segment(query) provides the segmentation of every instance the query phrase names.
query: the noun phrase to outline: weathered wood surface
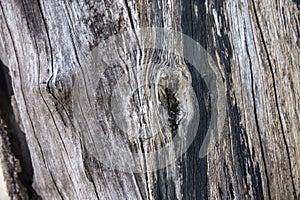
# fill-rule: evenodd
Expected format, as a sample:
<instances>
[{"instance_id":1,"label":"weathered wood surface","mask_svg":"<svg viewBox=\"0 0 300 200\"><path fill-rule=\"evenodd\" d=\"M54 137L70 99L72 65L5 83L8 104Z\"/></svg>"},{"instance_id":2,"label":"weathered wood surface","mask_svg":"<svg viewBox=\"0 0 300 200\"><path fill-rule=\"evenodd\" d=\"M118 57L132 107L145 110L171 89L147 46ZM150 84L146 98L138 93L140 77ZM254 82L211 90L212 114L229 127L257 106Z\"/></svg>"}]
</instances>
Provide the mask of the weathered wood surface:
<instances>
[{"instance_id":1,"label":"weathered wood surface","mask_svg":"<svg viewBox=\"0 0 300 200\"><path fill-rule=\"evenodd\" d=\"M14 94L11 101L5 99L9 94L1 94L1 113L9 113L7 103L12 104L14 111L10 122L7 118L5 124L19 124L20 128L15 133L17 140L23 139L22 133L26 134L26 143L22 142L23 148L29 147L31 165L24 152L17 148L22 155L15 155L16 159L23 156L23 172L19 174L21 181L32 197L37 195L43 199L230 199L298 199L300 192L300 149L299 144L300 123L299 109L300 111L299 7L296 2L286 0L270 1L237 1L233 0L223 1L178 1L121 1L117 0L109 1L54 1L0 0L0 58L4 65L8 67ZM222 76L226 90L227 116L223 132L217 146L212 146L206 158L199 159L198 153L208 127L211 111L209 100L209 90L198 73L182 61L177 61L175 70L181 70L193 79L178 85L187 84L187 88L193 87L199 102L200 124L196 138L188 150L174 165L158 171L141 174L120 172L107 169L83 148L82 137L73 127L74 119L72 105L73 78L78 71L95 76L89 67L83 64L86 56L112 35L130 29L135 29L149 26L155 26L169 28L182 32L201 44L214 59ZM111 94L110 84L117 80L119 74L127 65L121 65L118 70L112 67L107 72L107 76L99 80L98 90L89 93L97 92L100 114L106 112L105 98ZM12 181L16 177L6 177L10 196L25 198L21 184ZM128 76L136 76L142 86L145 77L152 73L152 79L159 79L158 69L144 67L138 74L134 71ZM144 64L152 57L151 52L141 52L140 57L126 57L125 62L128 66ZM112 133L112 124L106 115L107 120L103 125L112 142L118 142L116 133ZM137 151L155 146L137 141ZM179 94L175 98L180 104L185 104ZM11 167L9 163L1 162L5 169ZM2 141L7 141L5 134L1 134ZM32 165L34 176L27 169ZM176 82L170 74L169 82ZM165 131L172 136L172 129ZM165 63L171 62L167 58L163 58Z\"/></svg>"}]
</instances>

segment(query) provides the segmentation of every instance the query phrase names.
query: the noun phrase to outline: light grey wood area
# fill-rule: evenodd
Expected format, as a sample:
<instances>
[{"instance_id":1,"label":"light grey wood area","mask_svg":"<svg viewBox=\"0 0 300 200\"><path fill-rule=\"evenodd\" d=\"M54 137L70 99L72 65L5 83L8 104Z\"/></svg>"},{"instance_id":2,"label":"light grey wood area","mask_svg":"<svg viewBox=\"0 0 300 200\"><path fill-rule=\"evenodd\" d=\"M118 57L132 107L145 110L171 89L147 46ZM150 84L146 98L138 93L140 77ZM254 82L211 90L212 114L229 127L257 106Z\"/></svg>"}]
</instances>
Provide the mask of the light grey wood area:
<instances>
[{"instance_id":1,"label":"light grey wood area","mask_svg":"<svg viewBox=\"0 0 300 200\"><path fill-rule=\"evenodd\" d=\"M0 0L0 110L1 164L9 195L13 199L208 199L300 199L300 79L299 2L288 0L210 0L158 0L154 1L136 0ZM224 87L225 100L224 105L225 121L216 143L208 146L207 156L199 159L199 153L211 121L216 116L211 96L213 92L199 72L184 59L185 55L192 54L182 41L172 45L161 43L164 51L176 51L175 55L151 49L132 52L122 49L109 54L102 49L111 36L131 30L136 38L143 27L159 27L181 32L200 44L208 53L214 61L218 74L221 78L216 87ZM93 151L104 136L110 143L100 156L116 164L123 161L113 159L112 155L116 146L138 153L150 152L167 144L178 133L194 122L197 116L200 123L193 142L174 163L162 169L140 173L119 171L105 166ZM89 113L94 113L100 135L88 136L94 130L86 125L92 122ZM73 103L86 96L93 111ZM111 100L125 99L127 93L131 111L120 103L111 104ZM139 138L140 129L160 133L148 141L149 131ZM94 58L101 60L94 67L87 59L96 52ZM153 163L142 157L140 165L147 168ZM122 85L119 92L112 91L117 84ZM148 89L149 83L155 83L152 89ZM76 83L80 83L81 90L76 89ZM120 44L126 44L126 37ZM174 145L174 152L179 149Z\"/></svg>"}]
</instances>

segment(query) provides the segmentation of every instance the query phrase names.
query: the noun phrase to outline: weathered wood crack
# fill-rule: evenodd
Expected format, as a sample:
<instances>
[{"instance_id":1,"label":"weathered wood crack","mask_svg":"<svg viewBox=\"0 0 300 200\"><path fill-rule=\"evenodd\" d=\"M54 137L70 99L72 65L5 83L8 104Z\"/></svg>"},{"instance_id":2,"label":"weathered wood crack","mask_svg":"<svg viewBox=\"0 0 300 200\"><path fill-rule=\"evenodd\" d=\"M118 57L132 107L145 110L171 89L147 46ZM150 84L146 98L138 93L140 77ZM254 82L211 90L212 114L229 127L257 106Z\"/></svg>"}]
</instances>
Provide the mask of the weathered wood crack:
<instances>
[{"instance_id":1,"label":"weathered wood crack","mask_svg":"<svg viewBox=\"0 0 300 200\"><path fill-rule=\"evenodd\" d=\"M261 27L255 5L255 1L253 0L252 0L252 4L256 22L259 30L263 46L264 49L267 57L268 64L270 68L270 71L273 83L274 97L278 114L279 116L278 118L280 123L281 131L283 138L285 146L285 149L287 153L289 169L292 178L292 166L291 161L290 154L287 142L285 135L285 132L283 126L282 119L282 115L279 108L278 98L276 83L274 72L272 66L271 58L270 57L267 46L266 47L266 42L264 38L263 32ZM297 197L294 181L293 177L291 181L292 185L294 198L296 199ZM271 199L271 197L270 190L268 188L268 191ZM266 174L268 174L267 172L267 168L266 170ZM267 176L267 181L269 182L268 178Z\"/></svg>"},{"instance_id":2,"label":"weathered wood crack","mask_svg":"<svg viewBox=\"0 0 300 200\"><path fill-rule=\"evenodd\" d=\"M4 124L6 125L5 132L1 134L1 138L5 145L3 148L7 151L12 153L13 159L17 159L14 164L15 169L9 169L11 172L11 177L12 182L7 182L13 186L9 186L9 192L12 197L19 198L28 194L28 198L32 199L36 199L38 196L35 191L32 187L34 173L31 161L31 158L27 142L26 141L25 134L20 129L15 117L10 99L13 94L13 89L11 83L11 79L9 75L8 68L4 66L4 65L0 59L0 98L1 96L0 105L0 120L3 120L3 125L1 122L1 130ZM2 165L8 167L10 160L4 160ZM24 186L27 191L22 191ZM15 171L17 171L17 175L14 175ZM19 164L20 169L17 168ZM5 140L7 136L8 140Z\"/></svg>"},{"instance_id":3,"label":"weathered wood crack","mask_svg":"<svg viewBox=\"0 0 300 200\"><path fill-rule=\"evenodd\" d=\"M261 147L261 151L263 162L265 173L266 175L267 189L269 200L271 200L271 194L269 185L269 180L266 160L264 151L263 144L261 136L261 132L259 126L257 114L256 104L255 95L255 91L254 87L255 87L254 83L253 72L252 64L250 54L248 48L247 48L248 46L246 38L246 34L245 37L246 44L247 52L247 53L249 60L250 69L251 77L251 84L252 92L253 110L255 118L256 128L256 129L259 134L259 140Z\"/></svg>"}]
</instances>

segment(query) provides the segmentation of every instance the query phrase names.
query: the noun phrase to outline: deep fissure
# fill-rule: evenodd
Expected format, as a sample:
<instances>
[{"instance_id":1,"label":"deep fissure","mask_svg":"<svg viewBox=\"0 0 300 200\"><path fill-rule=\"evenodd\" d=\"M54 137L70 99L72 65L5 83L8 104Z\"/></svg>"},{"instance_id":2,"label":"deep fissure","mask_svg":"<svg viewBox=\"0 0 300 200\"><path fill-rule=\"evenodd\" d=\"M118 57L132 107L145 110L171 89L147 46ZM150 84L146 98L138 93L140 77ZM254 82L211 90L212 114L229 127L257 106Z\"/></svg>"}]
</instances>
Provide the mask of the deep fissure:
<instances>
[{"instance_id":1,"label":"deep fissure","mask_svg":"<svg viewBox=\"0 0 300 200\"><path fill-rule=\"evenodd\" d=\"M6 125L7 136L8 138L10 150L14 156L18 159L20 164L21 170L18 174L18 178L22 184L27 190L29 198L34 200L38 196L32 186L34 173L32 165L30 153L28 145L26 139L25 134L20 128L16 120L13 110L11 102L11 97L13 94L12 84L8 69L0 59L0 116Z\"/></svg>"}]
</instances>

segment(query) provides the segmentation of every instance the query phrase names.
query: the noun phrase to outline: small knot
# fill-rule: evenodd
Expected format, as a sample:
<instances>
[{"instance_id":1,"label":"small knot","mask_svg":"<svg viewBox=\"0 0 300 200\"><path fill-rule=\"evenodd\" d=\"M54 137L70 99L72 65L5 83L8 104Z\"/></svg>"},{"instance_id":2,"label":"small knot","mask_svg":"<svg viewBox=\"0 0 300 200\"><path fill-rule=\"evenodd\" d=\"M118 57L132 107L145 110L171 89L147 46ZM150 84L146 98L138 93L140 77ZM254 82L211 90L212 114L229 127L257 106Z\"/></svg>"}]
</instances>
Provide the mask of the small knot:
<instances>
[{"instance_id":1,"label":"small knot","mask_svg":"<svg viewBox=\"0 0 300 200\"><path fill-rule=\"evenodd\" d=\"M62 72L60 73L58 72L50 78L47 84L47 92L49 92L53 97L61 102L65 102L65 101L70 99L71 97L71 93L73 88L74 80L74 75L71 75L73 74L67 72L63 73Z\"/></svg>"}]
</instances>

